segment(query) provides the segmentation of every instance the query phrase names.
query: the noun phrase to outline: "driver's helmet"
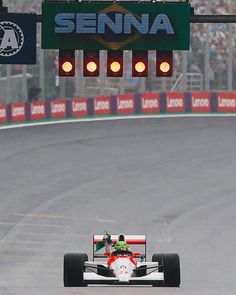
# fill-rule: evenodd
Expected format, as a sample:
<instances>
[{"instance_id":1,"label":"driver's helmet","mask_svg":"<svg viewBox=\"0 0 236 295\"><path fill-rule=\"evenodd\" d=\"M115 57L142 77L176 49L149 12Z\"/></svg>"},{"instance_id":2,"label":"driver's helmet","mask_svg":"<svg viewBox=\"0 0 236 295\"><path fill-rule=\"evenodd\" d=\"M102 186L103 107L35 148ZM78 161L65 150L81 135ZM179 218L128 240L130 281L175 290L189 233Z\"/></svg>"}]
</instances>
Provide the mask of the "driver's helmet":
<instances>
[{"instance_id":1,"label":"driver's helmet","mask_svg":"<svg viewBox=\"0 0 236 295\"><path fill-rule=\"evenodd\" d=\"M118 242L125 242L125 238L124 234L119 234L118 238Z\"/></svg>"},{"instance_id":2,"label":"driver's helmet","mask_svg":"<svg viewBox=\"0 0 236 295\"><path fill-rule=\"evenodd\" d=\"M118 241L117 244L117 248L121 249L121 250L126 248L127 246L125 242L126 241Z\"/></svg>"},{"instance_id":3,"label":"driver's helmet","mask_svg":"<svg viewBox=\"0 0 236 295\"><path fill-rule=\"evenodd\" d=\"M127 243L126 243L124 234L119 234L117 240L116 248L121 250L125 250L127 247Z\"/></svg>"}]
</instances>

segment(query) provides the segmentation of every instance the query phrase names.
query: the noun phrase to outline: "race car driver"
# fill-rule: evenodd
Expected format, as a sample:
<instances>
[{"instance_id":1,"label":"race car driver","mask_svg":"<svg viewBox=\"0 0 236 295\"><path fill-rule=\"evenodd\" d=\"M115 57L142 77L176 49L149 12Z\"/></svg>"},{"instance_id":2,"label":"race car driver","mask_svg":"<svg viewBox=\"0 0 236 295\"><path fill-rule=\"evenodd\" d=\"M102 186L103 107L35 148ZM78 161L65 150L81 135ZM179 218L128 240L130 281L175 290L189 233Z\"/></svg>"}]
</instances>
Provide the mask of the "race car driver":
<instances>
[{"instance_id":1,"label":"race car driver","mask_svg":"<svg viewBox=\"0 0 236 295\"><path fill-rule=\"evenodd\" d=\"M118 237L117 242L114 246L114 250L113 253L117 251L122 252L122 251L126 251L130 252L130 248L126 241L125 240L125 236L122 234L121 233Z\"/></svg>"}]
</instances>

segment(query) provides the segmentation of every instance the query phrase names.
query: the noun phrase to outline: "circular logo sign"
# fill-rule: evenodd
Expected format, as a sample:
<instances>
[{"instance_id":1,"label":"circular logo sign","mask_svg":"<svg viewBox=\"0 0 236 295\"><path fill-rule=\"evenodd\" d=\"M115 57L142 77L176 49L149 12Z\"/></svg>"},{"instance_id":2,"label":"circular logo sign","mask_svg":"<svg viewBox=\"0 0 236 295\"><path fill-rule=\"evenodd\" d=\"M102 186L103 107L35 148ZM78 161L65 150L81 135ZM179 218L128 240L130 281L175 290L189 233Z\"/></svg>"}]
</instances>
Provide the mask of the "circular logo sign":
<instances>
[{"instance_id":1,"label":"circular logo sign","mask_svg":"<svg viewBox=\"0 0 236 295\"><path fill-rule=\"evenodd\" d=\"M24 35L20 27L14 23L12 22L7 21L4 21L0 22L0 56L5 57L7 57L12 56L16 54L22 49L24 42Z\"/></svg>"}]
</instances>

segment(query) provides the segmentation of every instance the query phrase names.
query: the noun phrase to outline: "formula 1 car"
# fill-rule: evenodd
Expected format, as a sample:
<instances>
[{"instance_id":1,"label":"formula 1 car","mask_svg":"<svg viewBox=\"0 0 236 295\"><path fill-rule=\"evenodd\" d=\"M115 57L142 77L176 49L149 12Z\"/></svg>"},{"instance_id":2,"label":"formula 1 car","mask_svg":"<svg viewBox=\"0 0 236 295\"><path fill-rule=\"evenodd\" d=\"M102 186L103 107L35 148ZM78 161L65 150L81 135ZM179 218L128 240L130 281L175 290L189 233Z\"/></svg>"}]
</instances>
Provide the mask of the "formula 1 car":
<instances>
[{"instance_id":1,"label":"formula 1 car","mask_svg":"<svg viewBox=\"0 0 236 295\"><path fill-rule=\"evenodd\" d=\"M129 245L141 247L144 251L142 252L135 252L119 250L111 252L107 251L104 253L97 254L95 250L95 245L104 238L102 235L93 235L93 261L88 262L88 255L84 253L68 253L64 255L64 287L85 287L89 284L124 285L151 285L154 287L180 287L180 262L178 254L153 254L152 258L152 262L146 262L146 235L126 235L126 241ZM111 238L113 244L117 243L118 235L112 235Z\"/></svg>"}]
</instances>

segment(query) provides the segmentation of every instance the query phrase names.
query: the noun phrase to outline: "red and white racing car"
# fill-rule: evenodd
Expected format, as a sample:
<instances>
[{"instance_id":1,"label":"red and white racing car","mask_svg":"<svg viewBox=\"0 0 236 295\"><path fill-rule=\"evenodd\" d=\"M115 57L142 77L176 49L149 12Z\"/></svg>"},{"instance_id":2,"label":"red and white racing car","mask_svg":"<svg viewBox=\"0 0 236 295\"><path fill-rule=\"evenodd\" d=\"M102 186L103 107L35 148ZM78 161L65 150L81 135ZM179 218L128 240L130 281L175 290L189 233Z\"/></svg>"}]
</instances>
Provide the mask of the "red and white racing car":
<instances>
[{"instance_id":1,"label":"red and white racing car","mask_svg":"<svg viewBox=\"0 0 236 295\"><path fill-rule=\"evenodd\" d=\"M153 254L152 258L152 262L146 262L146 235L126 235L126 242L133 247L137 246L143 248L143 252L118 251L108 252L97 254L95 251L95 244L103 239L103 235L93 235L93 261L88 262L88 255L84 253L68 253L64 255L64 287L84 287L90 284L108 284L131 285L151 285L154 287L179 287L180 283L180 262L178 254ZM118 235L112 235L111 239L114 244L117 242Z\"/></svg>"}]
</instances>

